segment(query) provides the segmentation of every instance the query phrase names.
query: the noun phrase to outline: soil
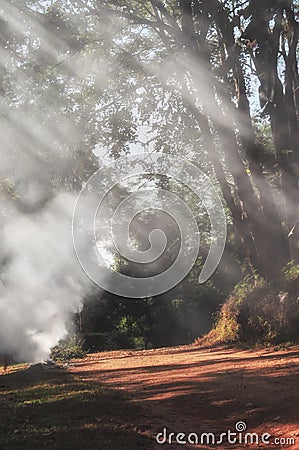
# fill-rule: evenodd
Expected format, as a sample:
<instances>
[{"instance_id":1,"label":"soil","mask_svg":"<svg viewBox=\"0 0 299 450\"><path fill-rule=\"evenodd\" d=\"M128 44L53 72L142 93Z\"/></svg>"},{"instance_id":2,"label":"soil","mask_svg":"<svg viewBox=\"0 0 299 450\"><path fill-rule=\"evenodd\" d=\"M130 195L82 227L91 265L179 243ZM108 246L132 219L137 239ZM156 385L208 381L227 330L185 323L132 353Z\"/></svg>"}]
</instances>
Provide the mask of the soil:
<instances>
[{"instance_id":1,"label":"soil","mask_svg":"<svg viewBox=\"0 0 299 450\"><path fill-rule=\"evenodd\" d=\"M299 356L299 346L294 346L286 350L278 349L240 350L223 348L213 349L190 346L158 349L143 351L121 351L107 352L88 355L84 360L74 360L68 370L79 382L93 381L105 386L122 391L129 395L130 402L137 405L138 417L134 418L136 425L135 431L149 441L149 448L186 449L225 449L256 448L281 449L286 448L299 449L299 378L298 374ZM183 440L189 438L193 443L195 438L189 433L215 433L217 438L228 430L235 432L236 422L244 421L248 432L262 434L267 433L271 435L270 444L247 444L243 441L234 445L224 442L214 445L204 444L192 445L188 442L184 445L177 443L172 436L169 441L169 433L185 433L179 439ZM162 445L156 442L157 433L161 433L166 427L168 442Z\"/></svg>"}]
</instances>

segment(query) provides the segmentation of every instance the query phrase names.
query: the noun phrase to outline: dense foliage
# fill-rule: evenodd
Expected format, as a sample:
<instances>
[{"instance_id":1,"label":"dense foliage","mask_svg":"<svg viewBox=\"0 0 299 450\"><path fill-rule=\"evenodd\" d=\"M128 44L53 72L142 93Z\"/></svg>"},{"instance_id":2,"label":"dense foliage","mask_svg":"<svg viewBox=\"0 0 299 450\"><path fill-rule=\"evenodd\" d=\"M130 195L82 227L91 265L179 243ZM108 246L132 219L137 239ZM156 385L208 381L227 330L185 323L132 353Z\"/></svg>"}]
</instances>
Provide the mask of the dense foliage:
<instances>
[{"instance_id":1,"label":"dense foliage","mask_svg":"<svg viewBox=\"0 0 299 450\"><path fill-rule=\"evenodd\" d=\"M220 311L214 328L203 338L198 341L202 345L236 344L250 345L258 343L261 344L279 344L288 342L291 343L298 342L299 312L299 303L298 299L299 283L299 266L289 266L281 275L277 280L270 282L258 277L250 280L244 280L236 286L229 299L222 307Z\"/></svg>"},{"instance_id":2,"label":"dense foliage","mask_svg":"<svg viewBox=\"0 0 299 450\"><path fill-rule=\"evenodd\" d=\"M110 347L171 345L188 342L208 331L212 323L212 315L243 276L259 276L258 286L243 302L243 295L236 291L222 310L220 324L227 320L234 337L242 320L243 340L259 333L261 339L283 339L282 322L288 319L284 314L277 319L280 290L292 314L298 314L295 296L288 293L292 287L270 286L289 261L298 259L298 166L299 144L298 3L290 0L260 1L185 0L85 1L25 1L2 2L1 8L1 52L0 87L2 106L0 135L6 162L0 170L0 194L30 215L33 206L24 200L32 177L41 193L40 200L34 203L34 211L39 211L60 190L77 193L91 174L105 161L136 150L168 152L186 157L201 167L215 183L225 204L229 228L227 248L217 272L206 286L197 286L195 274L206 255L209 242L205 235L195 270L176 288L163 296L137 301L123 299L98 291L87 298L82 312L74 320L89 349ZM115 264L125 272L135 273L136 267L116 259ZM286 340L295 338L296 331L285 335ZM203 214L200 225L205 225L207 218ZM32 153L38 156L29 164ZM121 199L121 189L115 196ZM150 226L144 219L143 227ZM180 193L188 198L182 188Z\"/></svg>"}]
</instances>

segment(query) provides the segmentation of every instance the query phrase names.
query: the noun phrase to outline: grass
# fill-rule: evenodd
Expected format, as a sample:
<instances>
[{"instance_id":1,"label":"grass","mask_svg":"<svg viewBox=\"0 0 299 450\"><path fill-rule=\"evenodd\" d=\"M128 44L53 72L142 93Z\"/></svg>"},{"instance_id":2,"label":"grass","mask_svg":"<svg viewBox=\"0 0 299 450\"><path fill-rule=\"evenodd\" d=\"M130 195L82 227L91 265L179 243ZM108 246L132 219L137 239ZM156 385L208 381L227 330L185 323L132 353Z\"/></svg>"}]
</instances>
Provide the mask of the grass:
<instances>
[{"instance_id":1,"label":"grass","mask_svg":"<svg viewBox=\"0 0 299 450\"><path fill-rule=\"evenodd\" d=\"M0 449L28 449L32 450L45 448L58 449L67 449L136 450L149 448L149 443L147 439L137 433L136 419L141 415L138 407L131 404L129 398L116 391L108 390L97 383L79 381L62 370L42 371L35 373L30 370L20 370L20 367L15 367L16 370L0 377L0 400L1 404L0 437Z\"/></svg>"}]
</instances>

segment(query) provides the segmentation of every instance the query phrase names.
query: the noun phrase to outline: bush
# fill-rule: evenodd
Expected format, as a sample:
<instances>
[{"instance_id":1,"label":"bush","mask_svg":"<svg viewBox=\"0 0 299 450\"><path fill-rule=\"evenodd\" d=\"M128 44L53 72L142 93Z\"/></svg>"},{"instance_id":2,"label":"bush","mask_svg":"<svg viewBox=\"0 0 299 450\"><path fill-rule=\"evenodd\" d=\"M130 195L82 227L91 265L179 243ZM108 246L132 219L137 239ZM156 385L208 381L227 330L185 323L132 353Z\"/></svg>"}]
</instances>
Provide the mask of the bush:
<instances>
[{"instance_id":1,"label":"bush","mask_svg":"<svg viewBox=\"0 0 299 450\"><path fill-rule=\"evenodd\" d=\"M136 337L130 336L125 332L118 330L114 330L110 332L98 333L84 333L84 342L83 349L93 352L126 349L145 349L145 343L143 337Z\"/></svg>"},{"instance_id":2,"label":"bush","mask_svg":"<svg viewBox=\"0 0 299 450\"><path fill-rule=\"evenodd\" d=\"M205 336L196 342L202 345L231 344L255 344L259 343L264 344L277 344L285 342L299 342L299 300L298 296L299 280L299 266L291 265L287 266L280 279L270 282L256 276L251 279L247 278L237 285L229 299L222 307L218 315L214 328Z\"/></svg>"},{"instance_id":3,"label":"bush","mask_svg":"<svg viewBox=\"0 0 299 450\"><path fill-rule=\"evenodd\" d=\"M51 355L51 359L58 361L67 361L73 358L83 358L86 356L86 352L83 347L84 347L84 340L77 335L74 335L60 341L56 346L52 348Z\"/></svg>"}]
</instances>

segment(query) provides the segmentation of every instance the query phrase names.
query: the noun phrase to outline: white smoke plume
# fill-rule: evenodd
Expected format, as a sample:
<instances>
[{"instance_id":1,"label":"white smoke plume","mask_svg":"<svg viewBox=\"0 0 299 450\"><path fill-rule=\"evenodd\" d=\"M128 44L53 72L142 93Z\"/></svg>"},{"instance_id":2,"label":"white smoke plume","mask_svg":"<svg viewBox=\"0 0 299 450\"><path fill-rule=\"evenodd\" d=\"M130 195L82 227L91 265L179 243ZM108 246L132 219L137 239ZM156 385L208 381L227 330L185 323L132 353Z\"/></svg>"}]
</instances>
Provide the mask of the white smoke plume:
<instances>
[{"instance_id":1,"label":"white smoke plume","mask_svg":"<svg viewBox=\"0 0 299 450\"><path fill-rule=\"evenodd\" d=\"M17 360L38 362L49 357L50 350L67 332L67 326L71 313L78 311L82 305L82 298L89 286L89 281L79 266L74 253L70 228L74 199L70 194L57 194L41 211L27 216L14 210L8 219L2 216L2 243L1 253L4 258L4 263L2 267L0 291L0 309L1 325L0 332L1 352L11 353Z\"/></svg>"},{"instance_id":2,"label":"white smoke plume","mask_svg":"<svg viewBox=\"0 0 299 450\"><path fill-rule=\"evenodd\" d=\"M150 80L154 75L165 89L169 81L165 74L171 74L173 65L183 79L184 59L180 58L182 67L177 65L178 57L174 56L156 68L148 52L136 58L132 47L141 30L132 28L133 36L127 36L127 31L132 26L123 21L120 28L116 19L111 20L104 14L92 22L92 37L89 31L89 18L83 19L82 13L75 9L68 26L72 24L73 42L67 41L59 24L59 14L49 11L46 19L45 13L48 2L36 2L32 9L23 7L17 2L4 1L0 9L0 14L9 36L4 35L1 49L3 66L8 71L10 84L2 96L2 115L0 121L1 158L0 173L1 226L0 259L0 353L11 353L16 359L36 362L49 357L50 349L66 334L70 315L82 307L82 301L92 284L76 260L71 233L71 220L75 196L65 192L63 179L66 173L71 179L70 192L75 184L76 163L81 171L76 189L80 189L80 183L88 178L92 171L81 167L80 161L76 160L77 151L93 131L98 129L93 150L99 152L101 133L99 123L105 126L105 119L98 119L102 111L109 111L111 99L102 94L111 83L115 93L115 109L122 109L136 90L134 83L129 88L122 80L122 72L126 77L128 64ZM84 94L90 95L94 86L98 103L87 113L88 121L85 116ZM200 70L201 95L207 96L205 87L210 75ZM127 121L138 120L139 136L143 119L138 117L137 103ZM115 47L115 59L107 61L110 44ZM151 34L145 31L143 36L151 49ZM175 89L173 77L170 76L171 92ZM64 8L71 10L71 2L64 2ZM144 130L149 130L152 124L150 119ZM109 142L103 145L105 151L109 149ZM88 242L80 242L84 250ZM213 115L219 110L214 107ZM171 131L171 123L166 126ZM84 46L86 51L79 53ZM115 40L117 34L122 37ZM87 161L83 158L82 166Z\"/></svg>"},{"instance_id":3,"label":"white smoke plume","mask_svg":"<svg viewBox=\"0 0 299 450\"><path fill-rule=\"evenodd\" d=\"M231 102L226 102L226 94L216 99L211 81L211 74L203 61L192 61L179 51L165 53L157 46L154 32L139 24L134 24L102 10L101 5L109 2L53 2L59 6L54 10L49 1L23 2L4 0L0 7L1 28L0 32L0 91L1 98L0 131L1 152L0 161L0 353L12 353L16 359L39 361L49 356L50 349L67 333L67 324L71 314L79 309L91 283L76 259L71 236L71 219L76 194L67 193L66 179L70 180L70 192L80 190L81 182L87 180L96 167L86 167L85 150L103 157L113 149L115 154L125 151L171 150L192 159L211 172L210 147L205 147L204 130L192 115L196 109L198 119L206 116L222 129L235 136ZM220 143L216 138L215 152L220 157L231 154L231 143L229 138ZM239 176L247 175L242 164L237 164L234 172ZM239 130L246 137L246 120L239 120ZM176 112L185 111L183 123L177 123ZM166 44L173 45L171 37L165 34ZM84 249L88 242L80 242ZM7 73L6 84L1 84ZM224 172L231 184L230 175Z\"/></svg>"},{"instance_id":4,"label":"white smoke plume","mask_svg":"<svg viewBox=\"0 0 299 450\"><path fill-rule=\"evenodd\" d=\"M64 67L69 74L60 80L53 72L61 54L68 54L66 43L51 30L47 29L42 22L42 16L37 6L31 10L16 2L3 2L0 8L1 31L0 36L0 94L1 98L0 131L1 150L0 155L0 354L10 354L17 361L39 362L49 357L51 349L69 331L72 314L81 310L82 303L92 284L79 265L73 246L71 229L72 215L76 198L75 190L80 188L86 167L77 176L74 166L75 154L85 137L84 126L81 127L76 114L66 114L67 92L76 89L71 85L87 76L83 69L65 57ZM41 73L45 78L41 81Z\"/></svg>"}]
</instances>

